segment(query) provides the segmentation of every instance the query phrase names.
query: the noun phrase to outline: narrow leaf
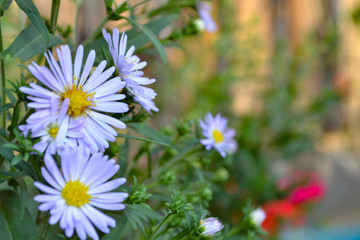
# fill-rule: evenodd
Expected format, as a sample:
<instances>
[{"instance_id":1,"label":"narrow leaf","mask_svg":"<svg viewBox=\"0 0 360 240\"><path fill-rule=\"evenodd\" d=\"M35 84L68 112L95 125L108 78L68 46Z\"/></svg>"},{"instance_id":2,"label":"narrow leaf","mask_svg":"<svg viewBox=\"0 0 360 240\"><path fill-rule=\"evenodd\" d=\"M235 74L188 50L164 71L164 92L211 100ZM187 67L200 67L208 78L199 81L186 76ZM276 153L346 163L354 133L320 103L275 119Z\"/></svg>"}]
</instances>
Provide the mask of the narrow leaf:
<instances>
[{"instance_id":1,"label":"narrow leaf","mask_svg":"<svg viewBox=\"0 0 360 240\"><path fill-rule=\"evenodd\" d=\"M0 106L0 112L6 111L14 106L10 103L7 103L7 104Z\"/></svg>"},{"instance_id":2,"label":"narrow leaf","mask_svg":"<svg viewBox=\"0 0 360 240\"><path fill-rule=\"evenodd\" d=\"M125 138L138 140L151 143L154 143L166 146L166 147L170 147L170 145L166 143L150 139L148 139L140 137L133 136L122 134L118 134L117 137L123 137Z\"/></svg>"},{"instance_id":3,"label":"narrow leaf","mask_svg":"<svg viewBox=\"0 0 360 240\"><path fill-rule=\"evenodd\" d=\"M127 125L139 133L144 136L152 139L157 141L165 143L169 145L171 144L171 141L168 136L167 136L147 125L142 123L128 123Z\"/></svg>"},{"instance_id":4,"label":"narrow leaf","mask_svg":"<svg viewBox=\"0 0 360 240\"><path fill-rule=\"evenodd\" d=\"M23 156L20 154L16 156L12 159L11 164L14 166L21 162L23 160Z\"/></svg>"},{"instance_id":5,"label":"narrow leaf","mask_svg":"<svg viewBox=\"0 0 360 240\"><path fill-rule=\"evenodd\" d=\"M8 89L6 88L4 88L4 90L10 101L12 105L15 105L16 101L16 99L12 92Z\"/></svg>"},{"instance_id":6,"label":"narrow leaf","mask_svg":"<svg viewBox=\"0 0 360 240\"><path fill-rule=\"evenodd\" d=\"M3 58L8 54L14 58L19 57L23 61L25 61L36 55L44 52L48 48L52 47L61 43L61 38L60 38L52 34L50 34L49 44L45 41L37 29L31 24L22 31L13 42L0 56Z\"/></svg>"},{"instance_id":7,"label":"narrow leaf","mask_svg":"<svg viewBox=\"0 0 360 240\"><path fill-rule=\"evenodd\" d=\"M3 146L4 143L2 142L0 142L0 155L8 161L11 162L14 157L14 155L11 149L9 149Z\"/></svg>"},{"instance_id":8,"label":"narrow leaf","mask_svg":"<svg viewBox=\"0 0 360 240\"><path fill-rule=\"evenodd\" d=\"M39 32L42 36L46 43L49 43L49 33L45 24L41 17L39 12L32 0L15 0L18 5L25 13L27 15L31 22Z\"/></svg>"},{"instance_id":9,"label":"narrow leaf","mask_svg":"<svg viewBox=\"0 0 360 240\"><path fill-rule=\"evenodd\" d=\"M133 19L132 18L122 17L124 18L128 21L130 22L140 29L151 41L152 42L159 53L161 57L163 62L166 63L166 55L164 49L162 45L158 39L150 29L145 26L138 23Z\"/></svg>"}]
</instances>

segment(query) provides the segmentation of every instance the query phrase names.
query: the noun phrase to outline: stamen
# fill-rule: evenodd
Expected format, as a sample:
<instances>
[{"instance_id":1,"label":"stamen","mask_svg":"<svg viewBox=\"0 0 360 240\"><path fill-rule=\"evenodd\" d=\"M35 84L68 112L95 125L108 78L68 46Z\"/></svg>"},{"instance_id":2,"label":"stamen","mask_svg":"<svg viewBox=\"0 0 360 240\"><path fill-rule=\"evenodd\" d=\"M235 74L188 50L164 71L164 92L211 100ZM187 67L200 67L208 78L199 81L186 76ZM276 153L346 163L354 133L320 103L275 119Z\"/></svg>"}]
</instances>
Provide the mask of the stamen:
<instances>
[{"instance_id":1,"label":"stamen","mask_svg":"<svg viewBox=\"0 0 360 240\"><path fill-rule=\"evenodd\" d=\"M224 139L224 138L223 134L219 131L215 129L214 131L213 129L213 137L216 143L222 142Z\"/></svg>"},{"instance_id":2,"label":"stamen","mask_svg":"<svg viewBox=\"0 0 360 240\"><path fill-rule=\"evenodd\" d=\"M53 124L50 124L48 127L48 134L54 139L55 139L58 133L59 127L57 123Z\"/></svg>"},{"instance_id":3,"label":"stamen","mask_svg":"<svg viewBox=\"0 0 360 240\"><path fill-rule=\"evenodd\" d=\"M69 98L69 105L67 113L71 116L75 118L85 115L87 110L89 106L95 106L94 102L91 99L94 94L89 94L86 92L82 91L81 87L78 89L74 84L73 86L64 92L61 98L63 100L67 98Z\"/></svg>"},{"instance_id":4,"label":"stamen","mask_svg":"<svg viewBox=\"0 0 360 240\"><path fill-rule=\"evenodd\" d=\"M67 205L71 206L80 207L90 202L91 197L88 192L89 186L86 186L78 180L74 181L70 180L69 183L68 181L62 191L62 196L66 202Z\"/></svg>"}]
</instances>

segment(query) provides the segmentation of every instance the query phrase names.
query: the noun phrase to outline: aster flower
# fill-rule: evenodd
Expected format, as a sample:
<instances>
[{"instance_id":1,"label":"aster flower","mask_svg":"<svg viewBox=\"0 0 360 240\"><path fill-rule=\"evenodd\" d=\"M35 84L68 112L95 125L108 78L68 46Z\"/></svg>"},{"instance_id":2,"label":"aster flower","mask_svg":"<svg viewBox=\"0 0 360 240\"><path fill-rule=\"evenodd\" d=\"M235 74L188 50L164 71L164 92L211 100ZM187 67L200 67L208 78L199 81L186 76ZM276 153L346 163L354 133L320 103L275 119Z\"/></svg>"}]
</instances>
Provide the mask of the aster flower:
<instances>
[{"instance_id":1,"label":"aster flower","mask_svg":"<svg viewBox=\"0 0 360 240\"><path fill-rule=\"evenodd\" d=\"M109 50L111 54L120 76L125 82L130 94L135 98L133 99L145 108L150 114L151 111L158 111L158 108L154 104L153 100L157 95L153 89L143 86L154 83L157 80L144 77L143 78L144 72L140 70L142 69L148 64L144 61L141 62L139 57L133 54L135 50L135 46L131 46L126 52L127 44L127 35L123 32L120 39L119 29L115 28L114 27L112 36L104 28L102 31L103 35L109 46Z\"/></svg>"},{"instance_id":2,"label":"aster flower","mask_svg":"<svg viewBox=\"0 0 360 240\"><path fill-rule=\"evenodd\" d=\"M67 101L62 106L58 114L52 114L49 109L42 109L37 111L28 117L27 121L27 125L20 125L19 128L26 135L31 131L34 138L40 137L40 141L33 146L33 148L41 152L45 152L45 150L47 154L52 154L59 153L67 146L72 147L76 147L76 141L73 139L69 139L68 134L64 137L63 144L59 148L56 144L56 139L58 134L59 127L64 119L68 106L68 100L64 100ZM72 127L68 129L69 133L74 131L82 126L82 122L77 121L72 124ZM33 103L29 103L30 106Z\"/></svg>"},{"instance_id":3,"label":"aster flower","mask_svg":"<svg viewBox=\"0 0 360 240\"><path fill-rule=\"evenodd\" d=\"M264 221L266 217L266 215L265 211L261 208L257 208L257 209L251 212L250 214L250 218L253 223L258 226L262 226L261 225Z\"/></svg>"},{"instance_id":4,"label":"aster flower","mask_svg":"<svg viewBox=\"0 0 360 240\"><path fill-rule=\"evenodd\" d=\"M237 145L236 141L233 139L235 135L235 130L227 128L227 119L223 117L218 113L215 118L209 113L205 117L205 121L200 120L200 126L202 129L203 135L207 138L200 141L206 148L206 150L210 150L211 148L215 148L219 152L222 157L226 157L226 153L231 154L236 151Z\"/></svg>"},{"instance_id":5,"label":"aster flower","mask_svg":"<svg viewBox=\"0 0 360 240\"><path fill-rule=\"evenodd\" d=\"M213 19L212 18L210 13L212 9L208 2L202 1L201 1L197 3L197 10L200 17L204 24L207 31L209 32L213 32L217 31L217 26Z\"/></svg>"},{"instance_id":6,"label":"aster flower","mask_svg":"<svg viewBox=\"0 0 360 240\"><path fill-rule=\"evenodd\" d=\"M210 237L215 235L217 232L221 231L224 226L220 221L215 218L211 217L205 219L200 221L199 229L202 236Z\"/></svg>"},{"instance_id":7,"label":"aster flower","mask_svg":"<svg viewBox=\"0 0 360 240\"><path fill-rule=\"evenodd\" d=\"M32 102L27 105L31 108L35 108L36 112L28 118L26 126L22 127L23 132L32 131L37 136L42 137L41 149L46 148L46 144L50 144L53 152L53 148L59 149L64 147L68 141L78 144L85 144L92 153L105 150L109 145L108 141L114 141L117 133L113 127L120 128L126 128L125 124L121 121L105 114L98 112L123 113L128 111L127 104L116 101L125 98L125 94L117 94L126 84L117 77L108 80L115 70L115 66L104 71L106 65L106 61L102 61L91 74L95 59L95 51L91 50L82 69L84 48L81 44L78 48L73 65L69 46L63 45L57 52L60 64L59 65L49 51L45 55L50 67L40 66L34 62L29 66L29 70L46 88L34 83L30 83L30 87L20 87L21 91L30 95L28 97ZM49 125L53 120L58 120L51 125ZM46 119L41 122L41 118Z\"/></svg>"},{"instance_id":8,"label":"aster flower","mask_svg":"<svg viewBox=\"0 0 360 240\"><path fill-rule=\"evenodd\" d=\"M98 208L108 210L121 210L126 207L122 203L129 194L121 192L110 192L126 182L126 178L119 178L108 181L117 172L119 168L114 159L109 159L101 153L96 153L91 156L84 154L82 147L74 149L66 148L61 155L61 171L59 169L51 155L45 155L45 163L46 167L41 167L42 175L49 185L46 185L40 182L34 182L35 186L45 194L36 195L34 200L41 203L38 210L45 211L50 210L50 215L49 223L52 225L60 221L60 227L65 230L66 237L71 237L75 230L80 239L86 239L88 234L94 240L99 238L94 226L106 234L110 231L109 227L116 227L116 221L112 218L99 211Z\"/></svg>"}]
</instances>

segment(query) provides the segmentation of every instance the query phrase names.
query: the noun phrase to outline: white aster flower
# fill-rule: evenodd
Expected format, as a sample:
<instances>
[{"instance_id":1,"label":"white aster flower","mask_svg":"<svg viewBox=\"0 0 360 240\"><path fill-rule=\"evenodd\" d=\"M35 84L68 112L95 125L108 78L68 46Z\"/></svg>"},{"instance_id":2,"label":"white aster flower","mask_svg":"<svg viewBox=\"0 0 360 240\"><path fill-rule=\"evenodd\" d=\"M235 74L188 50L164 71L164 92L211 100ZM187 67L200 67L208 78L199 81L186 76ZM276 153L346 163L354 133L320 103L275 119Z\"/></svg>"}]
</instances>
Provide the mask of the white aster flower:
<instances>
[{"instance_id":1,"label":"white aster flower","mask_svg":"<svg viewBox=\"0 0 360 240\"><path fill-rule=\"evenodd\" d=\"M222 157L226 157L226 153L231 154L235 152L237 148L237 142L233 139L235 135L235 130L227 128L227 119L223 117L218 113L215 118L209 113L205 116L205 121L200 120L200 126L202 129L203 135L207 138L200 141L206 148L206 150L210 150L211 148L215 148L219 152Z\"/></svg>"},{"instance_id":2,"label":"white aster flower","mask_svg":"<svg viewBox=\"0 0 360 240\"><path fill-rule=\"evenodd\" d=\"M212 9L208 2L202 1L201 1L197 3L197 10L200 17L202 19L206 29L209 32L213 32L217 31L217 26L213 19L212 18L210 13Z\"/></svg>"},{"instance_id":3,"label":"white aster flower","mask_svg":"<svg viewBox=\"0 0 360 240\"><path fill-rule=\"evenodd\" d=\"M91 50L82 69L84 48L81 44L78 48L73 65L69 46L63 45L57 52L60 64L58 64L50 52L45 55L49 64L50 69L44 66L40 66L35 63L29 66L29 70L38 80L44 84L47 88L42 87L34 83L30 83L30 87L20 87L21 91L32 96L28 97L32 102L27 105L37 111L28 118L27 125L22 128L25 132L31 130L37 136L42 136L43 143L41 149L46 148L45 143L49 143L55 140L52 148L63 148L68 139L79 144L86 144L88 151L93 152L104 151L109 145L108 141L115 141L115 137L117 133L113 127L120 128L126 128L125 124L121 121L105 114L98 112L123 113L128 111L127 104L117 101L125 98L125 94L117 94L126 84L117 77L108 80L115 70L115 66L104 71L106 65L106 61L102 61L90 75L95 59L95 51ZM54 120L57 120L57 126L52 124L54 130L46 134L45 129L49 128L49 123ZM45 138L44 136L51 137L51 140ZM44 118L44 121L40 121L39 118Z\"/></svg>"},{"instance_id":4,"label":"white aster flower","mask_svg":"<svg viewBox=\"0 0 360 240\"><path fill-rule=\"evenodd\" d=\"M214 236L217 232L221 231L224 226L220 221L215 218L211 217L205 219L200 221L200 223L199 227L202 232L201 231L201 235L208 237Z\"/></svg>"},{"instance_id":5,"label":"white aster flower","mask_svg":"<svg viewBox=\"0 0 360 240\"><path fill-rule=\"evenodd\" d=\"M266 218L266 214L264 210L261 208L257 208L257 209L251 212L250 215L251 220L255 225L260 226L261 226L261 225L265 219Z\"/></svg>"},{"instance_id":6,"label":"white aster flower","mask_svg":"<svg viewBox=\"0 0 360 240\"><path fill-rule=\"evenodd\" d=\"M145 110L147 110L150 114L151 110L158 112L158 109L153 102L153 100L157 95L153 89L143 86L154 83L156 79L151 79L142 76L145 74L141 70L148 64L144 61L140 62L140 58L133 54L135 50L135 46L131 46L126 52L127 44L127 35L123 32L120 39L119 29L115 28L114 27L112 36L104 28L102 31L103 35L109 46L109 50L112 56L114 62L118 70L120 77L126 82L126 86L130 93L139 104L143 106Z\"/></svg>"},{"instance_id":7,"label":"white aster flower","mask_svg":"<svg viewBox=\"0 0 360 240\"><path fill-rule=\"evenodd\" d=\"M110 192L126 182L126 178L119 178L108 181L119 170L119 165L116 165L114 159L109 159L101 153L96 153L91 156L84 154L81 147L74 149L66 148L61 155L61 172L51 155L45 155L45 163L46 167L41 167L42 175L49 185L38 182L34 183L36 187L45 193L35 196L34 200L41 203L38 210L45 211L50 210L50 215L49 223L52 225L60 221L60 227L65 230L66 237L71 237L75 230L81 239L86 239L88 234L94 240L99 238L94 226L103 232L107 233L110 231L109 227L116 227L116 221L112 218L99 211L98 208L108 210L123 210L125 206L122 202L128 197L128 193L118 192Z\"/></svg>"}]
</instances>

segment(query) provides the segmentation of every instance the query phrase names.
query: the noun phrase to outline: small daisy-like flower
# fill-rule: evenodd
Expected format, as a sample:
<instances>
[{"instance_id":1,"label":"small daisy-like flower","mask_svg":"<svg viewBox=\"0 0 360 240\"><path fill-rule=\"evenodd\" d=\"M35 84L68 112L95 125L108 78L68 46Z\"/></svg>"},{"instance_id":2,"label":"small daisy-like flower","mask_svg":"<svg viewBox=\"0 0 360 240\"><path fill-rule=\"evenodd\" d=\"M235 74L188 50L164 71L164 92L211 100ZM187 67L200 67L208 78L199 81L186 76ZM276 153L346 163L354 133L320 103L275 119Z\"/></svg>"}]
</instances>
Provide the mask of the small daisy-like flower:
<instances>
[{"instance_id":1,"label":"small daisy-like flower","mask_svg":"<svg viewBox=\"0 0 360 240\"><path fill-rule=\"evenodd\" d=\"M78 48L73 65L69 46L63 45L57 52L60 66L56 61L50 52L45 55L49 64L50 69L44 66L40 66L33 62L29 67L29 71L41 82L48 88L45 88L34 83L30 83L30 87L20 87L21 91L30 95L28 98L32 101L28 106L36 109L36 113L29 117L28 126L22 128L26 131L31 130L37 136L42 136L43 144L41 148L46 148L46 143L54 142L56 148L63 148L67 138L80 144L86 144L90 152L104 151L109 145L108 141L115 141L115 137L117 133L113 127L120 128L126 128L125 124L119 120L105 114L98 112L123 113L128 111L127 104L117 101L125 98L125 94L117 94L126 84L117 77L108 80L115 70L115 66L104 71L106 65L106 61L102 61L91 73L95 59L95 51L91 50L82 69L84 48L81 44ZM49 125L48 121L36 121L40 118L44 118L49 120L53 118L58 119L57 124ZM47 140L44 136L50 137ZM51 131L45 130L51 128Z\"/></svg>"},{"instance_id":2,"label":"small daisy-like flower","mask_svg":"<svg viewBox=\"0 0 360 240\"><path fill-rule=\"evenodd\" d=\"M154 83L156 79L151 79L142 76L145 74L141 70L148 64L144 61L140 62L140 58L133 54L135 50L135 46L131 46L126 52L127 39L127 35L123 32L120 39L119 29L115 28L114 27L112 36L104 28L102 31L103 35L109 46L109 50L111 54L120 76L126 83L126 86L130 93L138 103L144 107L150 114L151 111L158 111L158 109L153 102L153 100L157 95L153 89L143 86Z\"/></svg>"},{"instance_id":3,"label":"small daisy-like flower","mask_svg":"<svg viewBox=\"0 0 360 240\"><path fill-rule=\"evenodd\" d=\"M200 221L199 230L200 228L200 234L203 236L210 237L214 236L217 232L221 231L224 226L220 221L215 218L211 217L205 219Z\"/></svg>"},{"instance_id":4,"label":"small daisy-like flower","mask_svg":"<svg viewBox=\"0 0 360 240\"><path fill-rule=\"evenodd\" d=\"M217 26L213 19L212 18L210 13L212 9L208 2L202 1L201 1L197 3L197 9L198 13L204 24L207 31L209 32L213 32L217 31Z\"/></svg>"},{"instance_id":5,"label":"small daisy-like flower","mask_svg":"<svg viewBox=\"0 0 360 240\"><path fill-rule=\"evenodd\" d=\"M266 214L264 210L261 208L257 208L257 209L251 212L250 214L250 218L253 223L258 226L262 226L261 225L265 219L266 218Z\"/></svg>"},{"instance_id":6,"label":"small daisy-like flower","mask_svg":"<svg viewBox=\"0 0 360 240\"><path fill-rule=\"evenodd\" d=\"M52 154L59 153L67 146L71 147L75 147L76 143L75 139L68 137L77 130L82 127L84 121L79 121L80 119L72 122L68 129L67 135L64 138L63 143L60 147L56 145L56 139L58 136L59 127L64 119L68 106L68 100L66 100L66 103L62 105L62 107L59 112L59 114L53 115L49 109L42 109L30 115L26 122L27 122L27 125L20 125L19 128L26 135L31 131L34 138L40 137L41 140L32 147L42 153L46 151L47 154Z\"/></svg>"},{"instance_id":7,"label":"small daisy-like flower","mask_svg":"<svg viewBox=\"0 0 360 240\"><path fill-rule=\"evenodd\" d=\"M237 145L236 141L233 139L235 135L235 130L227 128L227 119L223 117L218 113L215 118L209 113L205 116L205 121L200 120L200 126L202 129L203 135L207 138L200 141L206 148L206 150L210 150L211 148L215 148L219 152L222 157L225 157L227 152L230 154L236 151Z\"/></svg>"},{"instance_id":8,"label":"small daisy-like flower","mask_svg":"<svg viewBox=\"0 0 360 240\"><path fill-rule=\"evenodd\" d=\"M73 149L67 148L61 153L61 171L59 169L51 155L45 155L45 163L46 167L41 167L42 175L49 185L38 182L34 183L36 187L45 193L35 196L34 200L41 203L38 210L45 211L50 210L50 215L49 223L52 225L60 221L60 227L65 230L66 237L71 237L75 230L81 239L86 239L88 234L94 240L99 238L94 226L106 234L110 231L109 227L115 227L116 221L112 218L99 211L98 208L108 210L123 210L125 206L122 202L128 197L128 193L118 192L110 192L126 182L126 178L119 178L108 181L119 170L119 165L116 165L114 159L109 159L101 153L96 153L91 156L84 154L81 147Z\"/></svg>"}]
</instances>

